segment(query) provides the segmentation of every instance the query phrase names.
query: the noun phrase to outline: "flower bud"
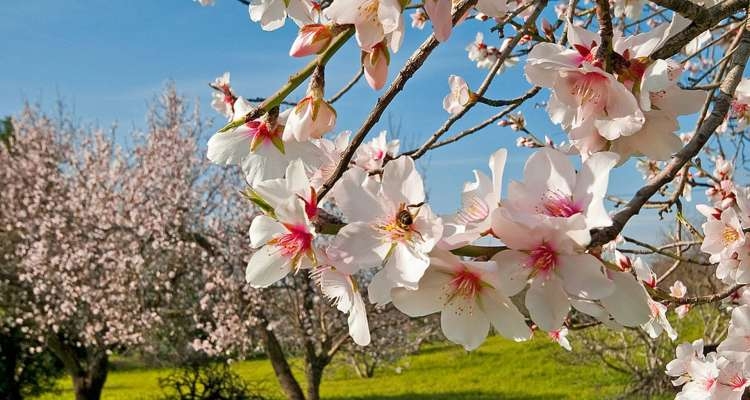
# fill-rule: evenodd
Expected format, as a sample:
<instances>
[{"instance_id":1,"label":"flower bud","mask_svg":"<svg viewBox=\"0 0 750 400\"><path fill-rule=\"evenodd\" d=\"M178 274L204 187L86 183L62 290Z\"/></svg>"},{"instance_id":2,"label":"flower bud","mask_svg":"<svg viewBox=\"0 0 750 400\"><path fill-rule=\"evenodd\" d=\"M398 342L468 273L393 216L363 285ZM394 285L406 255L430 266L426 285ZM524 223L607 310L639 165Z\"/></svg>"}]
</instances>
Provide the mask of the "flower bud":
<instances>
[{"instance_id":1,"label":"flower bud","mask_svg":"<svg viewBox=\"0 0 750 400\"><path fill-rule=\"evenodd\" d=\"M361 57L362 67L363 65L366 80L372 89L379 90L384 86L388 76L388 67L390 59L390 55L383 41L373 47L369 52L363 51Z\"/></svg>"},{"instance_id":2,"label":"flower bud","mask_svg":"<svg viewBox=\"0 0 750 400\"><path fill-rule=\"evenodd\" d=\"M333 35L331 31L330 26L321 24L311 24L301 27L299 32L289 52L290 56L297 57L304 57L310 55L319 53L326 49L332 40Z\"/></svg>"}]
</instances>

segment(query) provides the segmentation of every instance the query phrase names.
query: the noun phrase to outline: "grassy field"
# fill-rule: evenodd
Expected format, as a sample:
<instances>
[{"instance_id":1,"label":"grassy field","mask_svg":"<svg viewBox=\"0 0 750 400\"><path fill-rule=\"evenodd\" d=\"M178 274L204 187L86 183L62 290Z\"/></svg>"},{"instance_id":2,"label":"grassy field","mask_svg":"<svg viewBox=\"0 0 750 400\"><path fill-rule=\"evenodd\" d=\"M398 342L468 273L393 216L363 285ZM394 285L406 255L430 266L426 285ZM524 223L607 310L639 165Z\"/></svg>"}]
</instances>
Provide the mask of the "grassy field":
<instances>
[{"instance_id":1,"label":"grassy field","mask_svg":"<svg viewBox=\"0 0 750 400\"><path fill-rule=\"evenodd\" d=\"M400 374L391 366L377 372L375 377L370 379L358 379L346 365L333 366L322 384L322 398L327 399L397 400L518 399L538 400L567 399L603 399L615 397L625 389L629 378L597 365L572 365L565 351L544 338L537 339L529 343L514 343L497 337L489 339L479 350L469 353L457 346L447 344L430 346L417 355L408 357L400 362ZM110 372L103 394L103 400L149 399L159 395L157 378L166 374L168 370L137 369ZM271 397L282 398L269 363L265 360L254 360L234 364L236 371L246 379L261 384ZM61 393L46 395L40 399L73 399L69 381L61 380ZM298 377L303 377L300 369Z\"/></svg>"}]
</instances>

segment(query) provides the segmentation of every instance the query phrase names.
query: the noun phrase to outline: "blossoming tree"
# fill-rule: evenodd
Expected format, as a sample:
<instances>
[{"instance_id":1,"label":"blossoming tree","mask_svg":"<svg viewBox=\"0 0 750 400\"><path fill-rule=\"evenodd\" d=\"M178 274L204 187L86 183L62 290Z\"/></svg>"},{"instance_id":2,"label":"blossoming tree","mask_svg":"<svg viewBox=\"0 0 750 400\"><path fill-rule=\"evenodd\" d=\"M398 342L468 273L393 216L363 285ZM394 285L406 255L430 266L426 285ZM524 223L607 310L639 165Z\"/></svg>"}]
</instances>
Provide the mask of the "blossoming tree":
<instances>
[{"instance_id":1,"label":"blossoming tree","mask_svg":"<svg viewBox=\"0 0 750 400\"><path fill-rule=\"evenodd\" d=\"M391 304L410 317L439 313L444 337L470 350L480 346L491 330L515 341L528 340L535 331L543 331L566 348L568 330L601 324L614 329L635 327L652 336L678 337L667 317L668 312L688 313L695 304L715 303L735 295L750 281L747 233L750 193L735 182L734 166L741 157L750 100L743 75L750 52L747 0L651 0L571 0L553 4L545 0L429 0L413 2L393 0L254 0L247 2L251 19L269 32L283 26L287 16L300 27L298 38L290 41L290 56L313 59L268 97L253 103L234 93L227 74L213 82L215 108L230 119L209 141L208 158L218 165L240 165L246 179L248 195L264 215L254 219L248 236L254 251L244 275L252 287L273 287L291 274L307 274L347 317L353 342L364 347L371 341L365 300L378 305ZM473 89L459 75L448 76L449 92L443 101L448 117L419 147L400 150L382 135L366 143L368 136L385 111L427 64L435 48L451 40L452 29L468 29L468 17L481 21L481 30L467 49L470 60L489 71L480 85ZM499 148L489 160L490 175L480 172L456 196L462 203L454 214L439 216L431 209L416 162L430 151L470 137L496 122L519 132L518 146L539 148L527 159L522 181L504 182L504 165L514 152ZM728 336L712 354L704 355L700 343L678 346L677 358L666 371L682 389L678 399L740 398L749 380L747 306L734 309ZM665 288L664 279L691 261L681 255L698 245L725 286L690 297L684 284ZM332 134L338 127L334 104L363 76L371 89L381 92L364 121L350 134ZM658 247L621 234L643 208L657 208L660 216L675 208L675 235L671 243ZM361 51L361 72L334 96L326 99L325 68L344 44L353 39ZM566 134L566 142L555 144L532 133L521 113L534 97L544 101L550 120ZM628 199L607 196L611 170L631 167L630 158L645 170L646 180ZM529 88L525 94L507 100L486 97L497 76L515 64L522 65ZM390 80L391 54L402 50L407 10L414 28L423 29L429 20L433 31ZM681 212L697 186L707 186L707 204L697 208L707 220L697 229ZM629 244L674 261L673 267L657 275L644 257L632 259L623 252ZM482 122L463 130L455 130L456 122L474 113L478 103L499 109ZM307 82L307 92L293 107L283 109L293 91ZM695 123L694 132L680 136L680 121ZM320 211L323 206L337 210L343 218L339 221ZM363 299L362 274L370 276ZM610 199L618 209L605 206Z\"/></svg>"}]
</instances>

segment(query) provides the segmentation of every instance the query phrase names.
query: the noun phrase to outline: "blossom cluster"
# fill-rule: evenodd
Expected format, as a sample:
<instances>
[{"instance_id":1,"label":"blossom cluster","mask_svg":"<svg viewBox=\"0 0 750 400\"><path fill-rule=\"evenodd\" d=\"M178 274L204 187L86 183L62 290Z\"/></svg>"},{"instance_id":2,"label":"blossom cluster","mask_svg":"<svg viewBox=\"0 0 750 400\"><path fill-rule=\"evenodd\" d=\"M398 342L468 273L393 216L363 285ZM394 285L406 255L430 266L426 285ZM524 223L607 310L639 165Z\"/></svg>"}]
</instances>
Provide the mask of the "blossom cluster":
<instances>
[{"instance_id":1,"label":"blossom cluster","mask_svg":"<svg viewBox=\"0 0 750 400\"><path fill-rule=\"evenodd\" d=\"M666 373L670 376L676 378L672 381L675 386L683 386L681 391L675 399L684 400L711 399L732 400L737 400L741 399L745 390L750 384L750 365L748 357L750 350L747 339L750 332L750 305L745 304L733 309L727 337L718 346L715 351L704 355L704 344L702 339L679 345L676 350L676 358L667 364Z\"/></svg>"}]
</instances>

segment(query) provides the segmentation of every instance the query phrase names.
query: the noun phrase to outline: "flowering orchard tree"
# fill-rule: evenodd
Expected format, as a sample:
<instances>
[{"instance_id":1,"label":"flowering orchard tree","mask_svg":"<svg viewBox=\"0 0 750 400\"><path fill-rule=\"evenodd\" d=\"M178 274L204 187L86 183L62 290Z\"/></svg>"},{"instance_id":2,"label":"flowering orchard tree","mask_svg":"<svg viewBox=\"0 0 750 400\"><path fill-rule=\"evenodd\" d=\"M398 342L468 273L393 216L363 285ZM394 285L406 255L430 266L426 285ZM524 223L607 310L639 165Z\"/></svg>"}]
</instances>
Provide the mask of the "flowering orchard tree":
<instances>
[{"instance_id":1,"label":"flowering orchard tree","mask_svg":"<svg viewBox=\"0 0 750 400\"><path fill-rule=\"evenodd\" d=\"M188 114L183 100L172 89L166 91L149 117L148 135L137 136L131 152L125 153L118 148L114 135L72 128L65 120L54 121L29 108L13 120L15 139L9 151L0 152L0 179L4 183L0 199L0 237L4 237L2 278L0 282L2 329L19 329L35 344L30 351L37 351L46 346L61 360L72 377L77 399L98 399L107 375L108 357L111 352L126 349L154 350L157 330L173 340L181 336L180 325L172 325L170 319L190 321L191 310L197 302L194 287L203 280L201 270L210 266L223 264L223 258L210 249L220 245L230 219L220 217L225 212L240 212L240 204L232 204L226 195L232 182L221 172L210 172L198 151L200 124Z\"/></svg>"},{"instance_id":2,"label":"flowering orchard tree","mask_svg":"<svg viewBox=\"0 0 750 400\"><path fill-rule=\"evenodd\" d=\"M213 82L215 108L230 119L208 142L208 159L220 165L240 165L246 179L248 195L263 214L253 220L248 236L255 251L247 264L246 281L255 288L272 288L290 274L307 274L348 318L349 333L356 344L366 346L371 340L365 299L380 306L391 303L408 316L439 314L444 337L470 350L479 347L491 330L515 341L528 340L534 331L542 331L568 349L568 329L602 324L612 329L637 328L652 336L678 337L666 314L674 311L684 316L696 304L715 303L736 294L750 279L750 241L745 241L750 219L750 193L735 182L734 170L742 160L750 99L744 72L750 51L747 0L566 1L554 5L546 0L427 0L413 3L394 0L249 1L250 18L268 32L283 26L288 15L301 29L290 43L290 56L313 58L274 93L253 103L234 93L227 74ZM437 47L449 42L452 29L468 29L468 17L480 21L481 30L467 48L469 59L489 71L480 86L472 89L459 75L448 76L449 90L443 102L448 118L419 147L399 152L383 135L366 143L367 136L396 97L405 90ZM430 151L467 138L496 122L522 133L517 145L538 149L528 158L521 181L502 182L506 159L520 156L499 148L489 160L490 175L480 172L456 195L462 205L454 214L439 216L431 208L415 162ZM666 371L682 387L678 399L740 398L750 381L748 309L744 306L735 309L727 338L705 357L699 344L678 346L678 358ZM363 75L373 91L383 90L357 131L333 136L338 118L333 106ZM711 265L723 286L691 297L685 285L664 286L668 276L693 261L682 255L697 246L711 257L698 263ZM620 234L643 208L657 208L659 216L676 208L675 231L668 244L654 245ZM350 39L361 48L361 72L332 98L324 98L326 66ZM543 93L549 118L566 134L566 141L557 144L533 134L523 118L524 106ZM412 12L412 27L423 30L429 20L433 31L389 81L390 54L402 50L405 12ZM511 99L492 99L485 96L499 74L515 64L522 65L530 89ZM629 167L631 157L645 173L645 183L626 199L607 196L611 170ZM700 229L692 225L681 211L698 186L707 187L705 205L696 207L707 219ZM675 262L668 270L656 275L645 258L626 257L629 245ZM483 121L462 131L453 130L456 122L476 112L477 103L498 108ZM290 94L307 81L307 92L293 107L282 109ZM693 133L679 135L679 121L694 121ZM338 222L319 210L325 206L338 210L344 219ZM372 278L365 288L357 277L365 271ZM609 211L604 202L610 199L619 208Z\"/></svg>"}]
</instances>

